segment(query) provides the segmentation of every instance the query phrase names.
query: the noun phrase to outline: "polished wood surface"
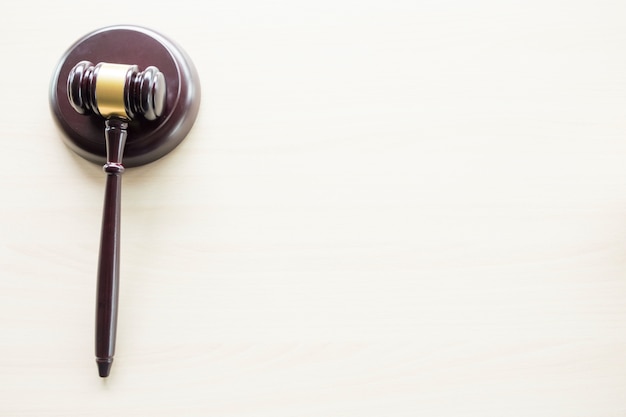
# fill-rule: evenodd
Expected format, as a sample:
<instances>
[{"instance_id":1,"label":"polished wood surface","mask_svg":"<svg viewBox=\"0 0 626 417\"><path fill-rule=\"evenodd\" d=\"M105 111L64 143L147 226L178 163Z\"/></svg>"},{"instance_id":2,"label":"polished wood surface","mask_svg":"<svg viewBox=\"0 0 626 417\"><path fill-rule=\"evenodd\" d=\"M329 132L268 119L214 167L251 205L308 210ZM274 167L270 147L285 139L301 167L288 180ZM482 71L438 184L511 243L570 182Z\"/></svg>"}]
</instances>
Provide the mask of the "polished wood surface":
<instances>
[{"instance_id":1,"label":"polished wood surface","mask_svg":"<svg viewBox=\"0 0 626 417\"><path fill-rule=\"evenodd\" d=\"M257 2L238 1L176 2L177 12L134 2L90 3L11 4L0 27L3 56L0 102L4 176L0 214L0 415L5 416L337 416L614 417L626 415L626 48L625 3L616 1L379 1ZM177 40L195 61L203 88L203 102L191 135L163 160L124 172L120 310L114 371L104 382L95 374L93 362L93 310L103 176L101 168L67 150L48 107L48 86L58 58L79 35L121 20L157 29Z\"/></svg>"},{"instance_id":2,"label":"polished wood surface","mask_svg":"<svg viewBox=\"0 0 626 417\"><path fill-rule=\"evenodd\" d=\"M133 95L138 101L129 98L122 109L121 101L113 103L112 111L133 120L129 126L129 137L125 151L125 167L133 167L150 163L168 154L182 142L194 125L199 109L201 98L201 85L194 63L182 47L158 30L139 25L116 25L92 28L68 41L59 56L50 87L50 107L59 128L64 132L63 139L68 146L82 157L101 165L107 161L101 126L98 119L81 117L84 112L96 112L97 80L103 80L94 74L100 73L97 67L103 63L136 66L141 72L137 74L138 79L128 80L128 86L139 91ZM157 118L154 112L156 103L149 104L155 97L151 88L145 88L144 82L164 81L166 91L162 117ZM71 82L70 89L75 105L69 105L67 86L68 78ZM106 94L101 94L102 102L106 103ZM157 75L156 68L163 75ZM140 113L144 117L134 117ZM94 62L97 68L91 68Z\"/></svg>"},{"instance_id":3,"label":"polished wood surface","mask_svg":"<svg viewBox=\"0 0 626 417\"><path fill-rule=\"evenodd\" d=\"M102 122L106 125L105 131L107 150L107 162L103 167L106 177L100 245L98 263L96 298L95 343L95 355L98 368L98 372L101 377L108 377L114 359L116 339L120 277L121 207L122 174L125 170L123 163L123 153L128 133L128 122L117 118L112 118Z\"/></svg>"}]
</instances>

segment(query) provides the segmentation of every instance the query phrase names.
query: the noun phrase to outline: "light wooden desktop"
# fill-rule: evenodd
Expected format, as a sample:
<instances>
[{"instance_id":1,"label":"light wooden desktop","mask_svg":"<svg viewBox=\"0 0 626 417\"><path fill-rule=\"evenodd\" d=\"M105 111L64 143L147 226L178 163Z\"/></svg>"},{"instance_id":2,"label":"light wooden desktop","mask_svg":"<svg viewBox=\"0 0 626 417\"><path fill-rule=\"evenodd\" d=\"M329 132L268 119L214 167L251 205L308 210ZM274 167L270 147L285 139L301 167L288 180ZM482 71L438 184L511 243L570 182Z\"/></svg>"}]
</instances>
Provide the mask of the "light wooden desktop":
<instances>
[{"instance_id":1,"label":"light wooden desktop","mask_svg":"<svg viewBox=\"0 0 626 417\"><path fill-rule=\"evenodd\" d=\"M300 1L237 1L138 3L13 3L0 26L2 167L0 221L0 416L325 416L625 417L626 413L626 50L625 3L617 1ZM100 168L74 155L62 142L48 108L48 85L58 59L77 38L99 27L123 23L139 24L167 34L188 52L200 72L203 94L200 115L190 135L173 153L152 164L127 170L123 180L121 296L116 361L108 380L98 378L93 353L95 278L104 176Z\"/></svg>"}]
</instances>

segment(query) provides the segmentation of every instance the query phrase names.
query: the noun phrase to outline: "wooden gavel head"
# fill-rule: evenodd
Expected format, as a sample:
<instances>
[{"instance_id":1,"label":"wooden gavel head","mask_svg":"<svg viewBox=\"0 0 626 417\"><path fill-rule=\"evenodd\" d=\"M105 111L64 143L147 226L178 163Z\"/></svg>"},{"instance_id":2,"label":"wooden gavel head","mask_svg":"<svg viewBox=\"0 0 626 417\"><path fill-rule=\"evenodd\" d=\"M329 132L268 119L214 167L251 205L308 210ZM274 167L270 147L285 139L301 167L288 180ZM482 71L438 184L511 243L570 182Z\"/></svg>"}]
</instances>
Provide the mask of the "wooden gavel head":
<instances>
[{"instance_id":1,"label":"wooden gavel head","mask_svg":"<svg viewBox=\"0 0 626 417\"><path fill-rule=\"evenodd\" d=\"M102 62L95 65L88 61L81 61L72 68L67 79L67 94L69 102L76 111L81 114L96 114L106 118L116 117L127 120L132 120L140 116L148 120L156 120L163 112L166 100L166 85L164 76L156 66L148 66L144 71L140 71L137 65L116 64Z\"/></svg>"}]
</instances>

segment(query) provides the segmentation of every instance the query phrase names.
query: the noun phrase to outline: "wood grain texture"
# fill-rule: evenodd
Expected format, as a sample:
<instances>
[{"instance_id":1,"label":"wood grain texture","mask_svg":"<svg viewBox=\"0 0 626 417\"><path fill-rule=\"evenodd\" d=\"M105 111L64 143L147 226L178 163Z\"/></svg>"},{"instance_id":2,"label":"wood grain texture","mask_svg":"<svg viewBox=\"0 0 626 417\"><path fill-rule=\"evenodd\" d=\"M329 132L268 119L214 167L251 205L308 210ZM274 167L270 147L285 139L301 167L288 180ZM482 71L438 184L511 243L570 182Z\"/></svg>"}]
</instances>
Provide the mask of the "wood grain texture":
<instances>
[{"instance_id":1,"label":"wood grain texture","mask_svg":"<svg viewBox=\"0 0 626 417\"><path fill-rule=\"evenodd\" d=\"M159 416L463 416L616 417L626 415L626 52L625 5L617 1L383 1L257 2L239 0L204 3L177 2L188 14L176 20L168 9L117 1L101 11L96 4L64 12L64 3L14 4L0 27L0 49L20 66L3 66L0 82L5 177L0 186L0 415L13 417L142 415ZM167 158L124 173L120 299L115 370L105 383L93 369L93 319L98 238L104 180L100 168L73 155L63 144L47 107L47 87L58 58L75 39L98 27L119 23L121 9L137 23L160 31L182 44L197 66L204 92L199 118L189 137Z\"/></svg>"}]
</instances>

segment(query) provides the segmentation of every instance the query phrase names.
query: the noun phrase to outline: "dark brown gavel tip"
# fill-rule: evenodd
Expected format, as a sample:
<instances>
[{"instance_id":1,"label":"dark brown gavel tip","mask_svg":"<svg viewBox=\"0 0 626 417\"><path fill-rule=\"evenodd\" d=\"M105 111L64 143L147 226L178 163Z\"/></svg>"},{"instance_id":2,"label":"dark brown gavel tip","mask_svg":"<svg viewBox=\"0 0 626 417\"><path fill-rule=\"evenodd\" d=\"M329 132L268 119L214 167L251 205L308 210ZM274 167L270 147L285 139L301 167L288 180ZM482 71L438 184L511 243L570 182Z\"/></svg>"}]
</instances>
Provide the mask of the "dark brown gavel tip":
<instances>
[{"instance_id":1,"label":"dark brown gavel tip","mask_svg":"<svg viewBox=\"0 0 626 417\"><path fill-rule=\"evenodd\" d=\"M109 376L112 366L113 359L112 358L110 359L97 359L97 363L99 375L100 377L105 378Z\"/></svg>"}]
</instances>

